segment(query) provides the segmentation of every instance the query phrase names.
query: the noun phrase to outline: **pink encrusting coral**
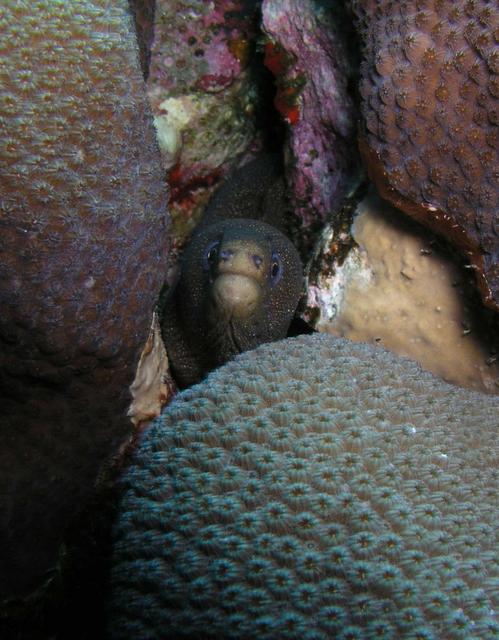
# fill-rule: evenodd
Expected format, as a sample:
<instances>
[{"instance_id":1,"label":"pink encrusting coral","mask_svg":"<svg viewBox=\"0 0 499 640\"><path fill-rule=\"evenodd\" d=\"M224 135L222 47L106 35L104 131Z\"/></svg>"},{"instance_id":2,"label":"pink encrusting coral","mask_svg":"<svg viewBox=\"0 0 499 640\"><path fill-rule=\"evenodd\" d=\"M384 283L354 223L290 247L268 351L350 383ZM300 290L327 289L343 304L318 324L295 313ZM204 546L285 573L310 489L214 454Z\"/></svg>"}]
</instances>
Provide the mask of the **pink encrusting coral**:
<instances>
[{"instance_id":1,"label":"pink encrusting coral","mask_svg":"<svg viewBox=\"0 0 499 640\"><path fill-rule=\"evenodd\" d=\"M187 221L202 208L218 180L234 163L237 156L246 151L255 134L253 113L256 94L251 85L248 62L254 49L256 26L256 4L247 0L219 0L209 3L198 0L190 2L159 0L157 4L148 83L148 93L152 107L164 166L168 174L173 217Z\"/></svg>"},{"instance_id":2,"label":"pink encrusting coral","mask_svg":"<svg viewBox=\"0 0 499 640\"><path fill-rule=\"evenodd\" d=\"M334 9L322 7L310 0L264 0L262 7L262 27L268 38L265 62L276 77L277 94L275 104L289 125L288 145L290 158L288 176L297 213L306 227L325 219L336 206L343 193L348 176L357 163L356 142L356 117L353 102L348 91L348 79L350 75L350 60L344 34L340 30Z\"/></svg>"},{"instance_id":3,"label":"pink encrusting coral","mask_svg":"<svg viewBox=\"0 0 499 640\"><path fill-rule=\"evenodd\" d=\"M251 8L252 3L235 0L218 0L212 3L198 2L158 2L156 18L152 65L150 77L164 89L171 92L183 91L188 87L197 87L214 92L224 89L234 81L245 66L246 50L249 43L250 29L253 33L253 15ZM176 71L171 74L172 66ZM168 25L167 18L172 20Z\"/></svg>"}]
</instances>

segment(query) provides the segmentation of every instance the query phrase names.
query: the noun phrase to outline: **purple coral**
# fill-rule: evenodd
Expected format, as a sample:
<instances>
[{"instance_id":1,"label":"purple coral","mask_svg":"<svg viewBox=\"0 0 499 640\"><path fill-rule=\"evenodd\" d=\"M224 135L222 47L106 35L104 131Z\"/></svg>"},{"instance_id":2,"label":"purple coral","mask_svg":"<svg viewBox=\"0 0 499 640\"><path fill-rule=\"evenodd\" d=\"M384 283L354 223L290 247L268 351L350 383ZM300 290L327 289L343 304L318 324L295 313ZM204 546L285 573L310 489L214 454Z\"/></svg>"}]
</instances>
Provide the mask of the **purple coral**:
<instances>
[{"instance_id":1,"label":"purple coral","mask_svg":"<svg viewBox=\"0 0 499 640\"><path fill-rule=\"evenodd\" d=\"M351 72L350 59L345 34L340 32L333 10L308 0L264 0L262 7L262 27L268 38L267 49L267 64L276 76L278 99L277 105L289 123L289 164L288 177L291 184L296 213L302 218L304 226L308 227L326 219L335 208L344 191L349 175L357 165L356 140L356 113L347 83Z\"/></svg>"}]
</instances>

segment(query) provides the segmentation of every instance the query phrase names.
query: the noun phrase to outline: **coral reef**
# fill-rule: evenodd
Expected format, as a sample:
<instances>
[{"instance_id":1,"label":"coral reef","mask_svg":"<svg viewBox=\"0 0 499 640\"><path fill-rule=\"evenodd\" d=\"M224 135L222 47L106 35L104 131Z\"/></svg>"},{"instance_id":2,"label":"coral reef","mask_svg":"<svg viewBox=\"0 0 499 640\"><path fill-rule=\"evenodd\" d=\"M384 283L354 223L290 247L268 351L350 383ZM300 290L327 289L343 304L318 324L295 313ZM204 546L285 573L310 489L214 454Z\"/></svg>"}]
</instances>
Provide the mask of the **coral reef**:
<instances>
[{"instance_id":1,"label":"coral reef","mask_svg":"<svg viewBox=\"0 0 499 640\"><path fill-rule=\"evenodd\" d=\"M247 150L255 135L254 111L256 96L248 66L254 46L256 26L256 3L250 0L217 0L207 3L202 0L179 1L157 0L154 32L147 92L151 102L164 166L168 173L168 181L171 188L171 211L174 222L178 221L178 231L183 237L189 232L219 178L225 174L239 155Z\"/></svg>"},{"instance_id":2,"label":"coral reef","mask_svg":"<svg viewBox=\"0 0 499 640\"><path fill-rule=\"evenodd\" d=\"M468 0L460 4L449 0L404 0L398 3L369 0L352 0L363 45L360 90L362 101L363 128L361 146L365 163L382 196L424 224L443 234L462 250L477 271L477 279L485 304L499 309L499 248L497 219L498 189L497 97L499 93L497 36L499 27L498 5L484 0Z\"/></svg>"},{"instance_id":3,"label":"coral reef","mask_svg":"<svg viewBox=\"0 0 499 640\"><path fill-rule=\"evenodd\" d=\"M242 355L210 375L205 382L182 393L142 435L132 465L123 479L124 492L114 536L110 630L112 638L279 638L406 639L493 640L499 631L493 609L497 608L498 474L497 468L499 399L449 386L408 361L379 348L318 334L266 345Z\"/></svg>"},{"instance_id":4,"label":"coral reef","mask_svg":"<svg viewBox=\"0 0 499 640\"><path fill-rule=\"evenodd\" d=\"M301 218L304 226L303 232L327 218L343 194L349 175L357 167L356 142L356 114L348 88L349 79L352 75L352 56L348 48L347 36L349 29L340 7L330 7L330 3L296 0L264 0L262 7L262 28L267 36L265 47L265 63L275 76L277 91L275 105L289 125L289 133L286 146L288 158L288 180L294 197L295 211Z\"/></svg>"},{"instance_id":5,"label":"coral reef","mask_svg":"<svg viewBox=\"0 0 499 640\"><path fill-rule=\"evenodd\" d=\"M1 51L0 88L0 169L2 176L0 191L0 418L2 441L0 456L1 532L0 595L23 593L37 586L55 563L59 543L69 519L86 504L101 463L129 433L131 425L126 416L130 383L151 323L153 309L165 271L166 196L155 135L139 63L137 45L127 1L88 0L77 3L11 0L0 8Z\"/></svg>"},{"instance_id":6,"label":"coral reef","mask_svg":"<svg viewBox=\"0 0 499 640\"><path fill-rule=\"evenodd\" d=\"M379 343L397 353L416 359L427 369L449 382L482 391L499 393L499 365L494 357L499 345L495 344L487 322L476 313L477 302L465 270L450 256L442 251L434 234L410 220L406 220L395 210L372 192L358 207L352 228L353 239L356 244L343 262L334 259L334 251L342 240L341 234L333 230L322 239L320 250L309 269L308 296L304 317L317 329L358 341Z\"/></svg>"}]
</instances>

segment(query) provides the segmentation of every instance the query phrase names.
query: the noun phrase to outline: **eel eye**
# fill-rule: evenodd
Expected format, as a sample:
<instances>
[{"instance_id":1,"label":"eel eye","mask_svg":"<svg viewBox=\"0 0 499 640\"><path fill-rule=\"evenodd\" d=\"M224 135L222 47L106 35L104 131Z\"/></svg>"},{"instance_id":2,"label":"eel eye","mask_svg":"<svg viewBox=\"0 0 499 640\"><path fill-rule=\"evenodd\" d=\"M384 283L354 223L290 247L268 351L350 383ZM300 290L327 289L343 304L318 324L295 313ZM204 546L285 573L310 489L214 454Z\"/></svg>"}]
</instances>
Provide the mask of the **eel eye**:
<instances>
[{"instance_id":1,"label":"eel eye","mask_svg":"<svg viewBox=\"0 0 499 640\"><path fill-rule=\"evenodd\" d=\"M271 286L274 286L281 279L283 270L281 260L279 256L276 252L272 252L271 263L270 273L271 279Z\"/></svg>"},{"instance_id":2,"label":"eel eye","mask_svg":"<svg viewBox=\"0 0 499 640\"><path fill-rule=\"evenodd\" d=\"M203 271L209 271L218 261L218 254L220 243L219 239L210 243L205 249L203 256Z\"/></svg>"}]
</instances>

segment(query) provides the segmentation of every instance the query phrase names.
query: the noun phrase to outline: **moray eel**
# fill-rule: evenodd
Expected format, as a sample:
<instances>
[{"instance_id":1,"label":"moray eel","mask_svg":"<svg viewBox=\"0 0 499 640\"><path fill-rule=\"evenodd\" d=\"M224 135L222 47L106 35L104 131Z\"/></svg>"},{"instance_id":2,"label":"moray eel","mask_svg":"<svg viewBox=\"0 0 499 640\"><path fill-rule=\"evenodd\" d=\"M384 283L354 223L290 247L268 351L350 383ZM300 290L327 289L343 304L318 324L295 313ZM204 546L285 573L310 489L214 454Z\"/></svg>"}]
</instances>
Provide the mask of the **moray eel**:
<instances>
[{"instance_id":1,"label":"moray eel","mask_svg":"<svg viewBox=\"0 0 499 640\"><path fill-rule=\"evenodd\" d=\"M362 51L359 86L361 118L359 147L369 176L383 198L424 225L441 234L463 252L475 272L484 303L492 309L499 310L499 256L497 168L498 161L497 112L499 57L497 46L499 27L499 11L497 2L478 0L457 3L450 0L410 0L403 3L373 0L351 0Z\"/></svg>"},{"instance_id":2,"label":"moray eel","mask_svg":"<svg viewBox=\"0 0 499 640\"><path fill-rule=\"evenodd\" d=\"M271 220L281 225L285 206L283 183L272 158L262 157L234 172L216 194L208 206L202 222L183 255L180 276L167 301L162 323L162 332L174 378L181 388L196 383L210 370L223 364L235 355L264 343L285 337L294 314L302 289L302 267L298 253L288 238L278 229L267 222Z\"/></svg>"}]
</instances>

